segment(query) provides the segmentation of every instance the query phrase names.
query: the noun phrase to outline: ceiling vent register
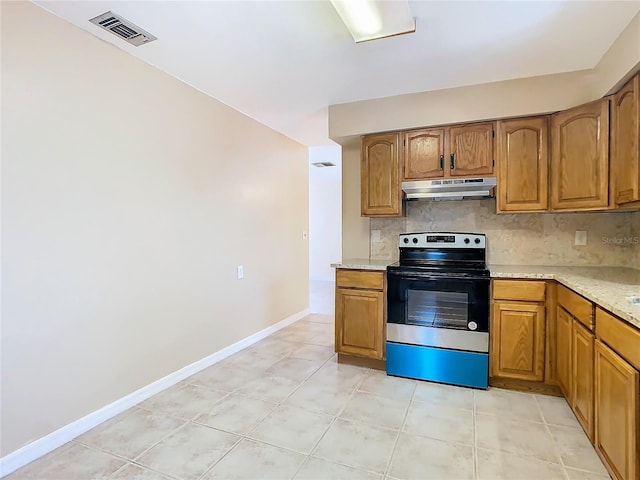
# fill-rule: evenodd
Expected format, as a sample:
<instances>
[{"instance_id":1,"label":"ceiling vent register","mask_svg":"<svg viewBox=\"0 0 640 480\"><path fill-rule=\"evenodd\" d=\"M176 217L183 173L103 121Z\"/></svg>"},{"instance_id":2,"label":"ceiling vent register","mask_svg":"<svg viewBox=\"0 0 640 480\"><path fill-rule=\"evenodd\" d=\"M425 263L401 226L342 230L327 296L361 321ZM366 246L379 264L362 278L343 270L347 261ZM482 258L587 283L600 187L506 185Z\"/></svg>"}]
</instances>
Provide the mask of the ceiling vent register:
<instances>
[{"instance_id":1,"label":"ceiling vent register","mask_svg":"<svg viewBox=\"0 0 640 480\"><path fill-rule=\"evenodd\" d=\"M136 25L120 16L109 11L101 15L92 18L90 22L114 34L135 46L139 46L148 43L157 39L157 37L142 29Z\"/></svg>"},{"instance_id":2,"label":"ceiling vent register","mask_svg":"<svg viewBox=\"0 0 640 480\"><path fill-rule=\"evenodd\" d=\"M326 167L331 167L335 166L335 164L331 162L313 162L312 165L319 168Z\"/></svg>"}]
</instances>

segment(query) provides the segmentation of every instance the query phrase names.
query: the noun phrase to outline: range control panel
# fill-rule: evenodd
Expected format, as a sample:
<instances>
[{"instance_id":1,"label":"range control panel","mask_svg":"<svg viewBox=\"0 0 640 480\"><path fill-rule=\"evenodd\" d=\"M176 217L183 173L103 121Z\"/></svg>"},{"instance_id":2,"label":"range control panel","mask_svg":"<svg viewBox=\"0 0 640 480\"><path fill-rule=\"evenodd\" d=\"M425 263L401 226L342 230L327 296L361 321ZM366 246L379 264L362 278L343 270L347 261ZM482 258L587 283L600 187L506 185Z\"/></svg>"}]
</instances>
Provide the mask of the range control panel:
<instances>
[{"instance_id":1,"label":"range control panel","mask_svg":"<svg viewBox=\"0 0 640 480\"><path fill-rule=\"evenodd\" d=\"M486 246L486 237L484 234L464 233L444 233L423 232L419 233L408 233L399 235L399 248L473 248L484 249Z\"/></svg>"}]
</instances>

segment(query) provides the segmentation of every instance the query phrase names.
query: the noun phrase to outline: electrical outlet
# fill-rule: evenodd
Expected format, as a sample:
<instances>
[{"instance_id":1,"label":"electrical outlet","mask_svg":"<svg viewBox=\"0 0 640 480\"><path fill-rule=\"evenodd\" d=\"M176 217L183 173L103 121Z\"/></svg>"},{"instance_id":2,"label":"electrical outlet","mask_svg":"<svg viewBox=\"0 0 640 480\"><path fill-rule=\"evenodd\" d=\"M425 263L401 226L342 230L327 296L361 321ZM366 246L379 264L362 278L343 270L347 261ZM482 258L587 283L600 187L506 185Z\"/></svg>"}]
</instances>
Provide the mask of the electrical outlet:
<instances>
[{"instance_id":1,"label":"electrical outlet","mask_svg":"<svg viewBox=\"0 0 640 480\"><path fill-rule=\"evenodd\" d=\"M371 233L371 238L373 242L381 242L381 231L379 230L372 230Z\"/></svg>"},{"instance_id":2,"label":"electrical outlet","mask_svg":"<svg viewBox=\"0 0 640 480\"><path fill-rule=\"evenodd\" d=\"M574 245L579 246L585 246L587 243L587 231L581 231L579 230L575 232L575 236Z\"/></svg>"},{"instance_id":3,"label":"electrical outlet","mask_svg":"<svg viewBox=\"0 0 640 480\"><path fill-rule=\"evenodd\" d=\"M237 266L237 279L243 279L244 277L244 269L242 265L238 265L240 266Z\"/></svg>"}]
</instances>

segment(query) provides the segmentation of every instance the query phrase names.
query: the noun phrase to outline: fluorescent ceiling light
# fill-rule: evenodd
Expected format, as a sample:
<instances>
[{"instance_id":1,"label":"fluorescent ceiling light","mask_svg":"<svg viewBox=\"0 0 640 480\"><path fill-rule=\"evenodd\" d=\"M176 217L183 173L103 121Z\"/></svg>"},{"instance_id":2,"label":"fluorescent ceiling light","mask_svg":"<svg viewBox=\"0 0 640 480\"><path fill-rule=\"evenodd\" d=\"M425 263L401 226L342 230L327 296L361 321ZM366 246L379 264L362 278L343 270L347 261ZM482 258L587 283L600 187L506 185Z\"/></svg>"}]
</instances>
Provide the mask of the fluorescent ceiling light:
<instances>
[{"instance_id":1,"label":"fluorescent ceiling light","mask_svg":"<svg viewBox=\"0 0 640 480\"><path fill-rule=\"evenodd\" d=\"M331 0L332 4L349 30L356 43L392 36L415 32L415 23L410 10L408 0Z\"/></svg>"}]
</instances>

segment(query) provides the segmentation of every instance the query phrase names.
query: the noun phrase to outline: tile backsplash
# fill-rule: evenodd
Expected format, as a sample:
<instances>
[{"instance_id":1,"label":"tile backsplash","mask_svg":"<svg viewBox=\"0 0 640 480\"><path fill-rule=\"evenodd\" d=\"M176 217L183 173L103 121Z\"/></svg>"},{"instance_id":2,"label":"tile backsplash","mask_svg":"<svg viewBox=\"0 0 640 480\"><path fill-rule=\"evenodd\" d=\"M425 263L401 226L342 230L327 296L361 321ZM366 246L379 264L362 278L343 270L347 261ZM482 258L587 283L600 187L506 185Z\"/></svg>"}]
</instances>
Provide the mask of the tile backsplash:
<instances>
[{"instance_id":1,"label":"tile backsplash","mask_svg":"<svg viewBox=\"0 0 640 480\"><path fill-rule=\"evenodd\" d=\"M633 254L632 263L636 268L640 268L640 210L631 214L631 230L632 248Z\"/></svg>"},{"instance_id":2,"label":"tile backsplash","mask_svg":"<svg viewBox=\"0 0 640 480\"><path fill-rule=\"evenodd\" d=\"M640 212L615 213L513 214L496 214L495 199L452 201L414 201L406 203L407 215L403 218L372 218L370 223L371 259L398 259L398 234L409 232L442 231L481 233L487 234L487 251L488 263L496 264L565 265L583 266L588 265L633 266L640 268L640 246L632 241L640 235ZM587 231L587 244L583 246L574 246L575 234L577 230ZM380 241L372 241L378 237L376 230L380 230Z\"/></svg>"}]
</instances>

